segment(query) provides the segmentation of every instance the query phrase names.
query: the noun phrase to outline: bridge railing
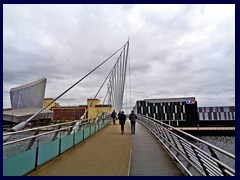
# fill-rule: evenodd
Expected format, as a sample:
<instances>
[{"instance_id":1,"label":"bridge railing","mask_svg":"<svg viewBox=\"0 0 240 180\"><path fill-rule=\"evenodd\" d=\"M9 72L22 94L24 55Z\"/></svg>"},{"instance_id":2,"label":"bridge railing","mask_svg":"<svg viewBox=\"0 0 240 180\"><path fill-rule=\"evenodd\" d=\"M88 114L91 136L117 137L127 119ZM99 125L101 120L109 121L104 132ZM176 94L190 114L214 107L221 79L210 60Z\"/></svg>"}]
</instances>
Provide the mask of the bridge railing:
<instances>
[{"instance_id":1,"label":"bridge railing","mask_svg":"<svg viewBox=\"0 0 240 180\"><path fill-rule=\"evenodd\" d=\"M174 160L176 161L178 166L187 174L185 175L194 176L235 176L235 155L234 155L215 146L183 131L177 129L158 120L146 116L138 115L138 119L140 123L150 130L155 137L160 141L163 146ZM228 165L221 159L228 159ZM231 168L229 164L233 164Z\"/></svg>"},{"instance_id":2,"label":"bridge railing","mask_svg":"<svg viewBox=\"0 0 240 180\"><path fill-rule=\"evenodd\" d=\"M108 116L104 118L99 118L89 122L85 122L79 123L79 120L69 122L46 126L39 127L20 131L7 133L3 134L3 138L8 136L8 141L3 143L3 176L21 176L26 174L49 161L54 158L58 156L72 147L78 144L91 136L106 126L110 121L110 117Z\"/></svg>"}]
</instances>

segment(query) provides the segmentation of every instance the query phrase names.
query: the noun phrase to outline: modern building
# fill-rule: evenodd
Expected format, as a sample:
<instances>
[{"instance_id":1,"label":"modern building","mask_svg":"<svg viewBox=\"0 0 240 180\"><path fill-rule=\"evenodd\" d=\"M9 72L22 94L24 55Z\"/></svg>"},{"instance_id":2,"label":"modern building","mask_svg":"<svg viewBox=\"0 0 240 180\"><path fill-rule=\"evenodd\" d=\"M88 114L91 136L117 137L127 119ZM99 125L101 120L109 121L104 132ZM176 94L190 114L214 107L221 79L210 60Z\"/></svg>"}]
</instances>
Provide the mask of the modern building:
<instances>
[{"instance_id":1,"label":"modern building","mask_svg":"<svg viewBox=\"0 0 240 180\"><path fill-rule=\"evenodd\" d=\"M172 125L187 124L191 124L194 122L199 120L199 118L197 110L197 102L194 97L184 97L182 98L176 98L154 99L145 99L141 101L137 101L135 108L137 112L137 114L146 115L144 116L155 118L153 119L161 120Z\"/></svg>"},{"instance_id":2,"label":"modern building","mask_svg":"<svg viewBox=\"0 0 240 180\"><path fill-rule=\"evenodd\" d=\"M222 106L220 107L198 107L199 119L200 121L213 120L235 120L235 106Z\"/></svg>"},{"instance_id":3,"label":"modern building","mask_svg":"<svg viewBox=\"0 0 240 180\"><path fill-rule=\"evenodd\" d=\"M3 124L17 124L23 121L25 121L36 113L41 109L43 108L43 103L45 92L46 83L47 79L46 78L42 78L38 80L18 87L12 88L10 91L11 108L5 109L3 109ZM45 110L30 121L33 123L40 124L40 125L48 123L53 116L52 112L48 110Z\"/></svg>"},{"instance_id":4,"label":"modern building","mask_svg":"<svg viewBox=\"0 0 240 180\"><path fill-rule=\"evenodd\" d=\"M13 88L10 90L10 94L11 104L12 110L30 108L42 108L43 106L43 99L44 99L46 83L47 79L46 78L42 78L38 80L21 86Z\"/></svg>"},{"instance_id":5,"label":"modern building","mask_svg":"<svg viewBox=\"0 0 240 180\"><path fill-rule=\"evenodd\" d=\"M235 125L235 106L217 106L219 107L213 106L215 107L198 107L199 120L198 124L201 126L229 126L234 127Z\"/></svg>"},{"instance_id":6,"label":"modern building","mask_svg":"<svg viewBox=\"0 0 240 180\"><path fill-rule=\"evenodd\" d=\"M145 99L141 101L137 101L134 108L137 114L139 114L159 120L174 126L214 126L218 125L223 126L235 126L235 106L213 107L198 107L195 97L183 97L181 98L176 98L154 99Z\"/></svg>"}]
</instances>

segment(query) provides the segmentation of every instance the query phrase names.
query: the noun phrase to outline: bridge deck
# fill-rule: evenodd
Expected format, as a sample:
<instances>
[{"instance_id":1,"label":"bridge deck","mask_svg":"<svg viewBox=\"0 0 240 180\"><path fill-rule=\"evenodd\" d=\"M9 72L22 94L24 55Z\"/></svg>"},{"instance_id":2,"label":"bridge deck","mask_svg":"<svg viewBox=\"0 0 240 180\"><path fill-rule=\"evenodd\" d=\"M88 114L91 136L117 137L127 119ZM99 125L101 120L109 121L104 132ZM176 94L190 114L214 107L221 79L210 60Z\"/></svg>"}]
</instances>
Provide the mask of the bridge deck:
<instances>
[{"instance_id":1,"label":"bridge deck","mask_svg":"<svg viewBox=\"0 0 240 180\"><path fill-rule=\"evenodd\" d=\"M180 176L184 175L181 172L166 152L158 142L156 138L142 125L140 123L136 123L136 134L132 136L132 150L131 157L130 176Z\"/></svg>"},{"instance_id":2,"label":"bridge deck","mask_svg":"<svg viewBox=\"0 0 240 180\"><path fill-rule=\"evenodd\" d=\"M148 130L138 123L136 126L136 135L131 136L129 123L127 122L125 126L125 134L121 135L120 132L120 125L113 125L111 124L93 136L46 164L27 175L34 176L108 176L149 175L167 176L182 175L175 165ZM131 138L132 136L132 152L130 156L131 148ZM129 164L131 164L130 173L129 170ZM132 162L129 162L130 158Z\"/></svg>"},{"instance_id":3,"label":"bridge deck","mask_svg":"<svg viewBox=\"0 0 240 180\"><path fill-rule=\"evenodd\" d=\"M120 130L120 125L113 125L111 124L86 140L61 155L28 175L35 176L128 176L129 162L130 157L131 141L131 137L129 123L126 123L125 128L125 134L121 135Z\"/></svg>"}]
</instances>

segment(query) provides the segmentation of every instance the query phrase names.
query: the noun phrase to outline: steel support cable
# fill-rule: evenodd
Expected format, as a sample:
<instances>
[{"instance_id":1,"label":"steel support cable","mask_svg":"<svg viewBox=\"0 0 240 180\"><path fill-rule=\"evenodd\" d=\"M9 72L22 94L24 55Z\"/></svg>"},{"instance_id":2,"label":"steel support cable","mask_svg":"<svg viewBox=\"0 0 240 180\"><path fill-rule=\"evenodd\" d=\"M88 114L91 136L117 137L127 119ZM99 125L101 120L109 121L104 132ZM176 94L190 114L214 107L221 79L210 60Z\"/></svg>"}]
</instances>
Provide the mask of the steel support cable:
<instances>
[{"instance_id":1,"label":"steel support cable","mask_svg":"<svg viewBox=\"0 0 240 180\"><path fill-rule=\"evenodd\" d=\"M113 108L114 106L115 101L114 96L114 77L113 79L114 72L112 72L111 81L111 90L112 94L111 92L111 97Z\"/></svg>"},{"instance_id":2,"label":"steel support cable","mask_svg":"<svg viewBox=\"0 0 240 180\"><path fill-rule=\"evenodd\" d=\"M118 63L117 66L117 85L116 92L117 106L117 110L119 111L120 110L119 103L119 94L120 80L120 75L119 77L120 71L120 63ZM120 59L121 61L121 56Z\"/></svg>"},{"instance_id":3,"label":"steel support cable","mask_svg":"<svg viewBox=\"0 0 240 180\"><path fill-rule=\"evenodd\" d=\"M125 53L126 50L124 46L124 51L123 64L124 62L123 70L123 74L122 78L123 78L122 88L122 92L121 95L122 93L121 101L123 104L124 90L125 83L126 69L126 65L127 67L126 60L127 60L126 57L126 51ZM122 107L122 104L121 105Z\"/></svg>"},{"instance_id":4,"label":"steel support cable","mask_svg":"<svg viewBox=\"0 0 240 180\"><path fill-rule=\"evenodd\" d=\"M116 88L117 84L116 79L116 65L114 68L114 77L113 75L114 79L114 107L116 108L117 107L117 103L116 92Z\"/></svg>"},{"instance_id":5,"label":"steel support cable","mask_svg":"<svg viewBox=\"0 0 240 180\"><path fill-rule=\"evenodd\" d=\"M112 87L111 76L109 79L109 90L110 88L109 93L109 101L111 105L112 103Z\"/></svg>"},{"instance_id":6,"label":"steel support cable","mask_svg":"<svg viewBox=\"0 0 240 180\"><path fill-rule=\"evenodd\" d=\"M121 88L122 78L121 80L122 74L121 76L122 72L122 61L123 53L121 57L120 56L119 67L119 72L118 77L119 75L119 79L118 90L117 88L118 92L118 98L117 96L118 100L118 106L120 111L121 109L120 101L121 93ZM124 54L124 49L123 52Z\"/></svg>"},{"instance_id":7,"label":"steel support cable","mask_svg":"<svg viewBox=\"0 0 240 180\"><path fill-rule=\"evenodd\" d=\"M121 53L117 61L113 67L112 69L110 79L109 77L108 91L105 97L105 100L108 93L109 95L109 104L113 104L113 108L115 105L114 90L114 84L115 86L114 81L114 71L113 71L116 66L119 62L122 52Z\"/></svg>"},{"instance_id":8,"label":"steel support cable","mask_svg":"<svg viewBox=\"0 0 240 180\"><path fill-rule=\"evenodd\" d=\"M112 83L112 89L113 87L112 92L113 103L114 109L116 105L115 92L115 73L113 70Z\"/></svg>"},{"instance_id":9,"label":"steel support cable","mask_svg":"<svg viewBox=\"0 0 240 180\"><path fill-rule=\"evenodd\" d=\"M117 98L116 96L117 100L119 96L119 82L120 84L119 75L119 64L118 62L116 68L117 66L117 73L116 71L117 77L117 90L116 88ZM117 108L117 111L119 111L119 105Z\"/></svg>"},{"instance_id":10,"label":"steel support cable","mask_svg":"<svg viewBox=\"0 0 240 180\"><path fill-rule=\"evenodd\" d=\"M125 81L126 77L126 73L127 61L128 53L129 41L127 44L127 50L125 58L125 64L124 68L125 68L124 76L123 89L124 91ZM122 99L123 101L123 97L122 95ZM125 50L125 45L124 48ZM124 52L125 52L125 51L124 50ZM123 93L124 93L124 92L123 91Z\"/></svg>"},{"instance_id":11,"label":"steel support cable","mask_svg":"<svg viewBox=\"0 0 240 180\"><path fill-rule=\"evenodd\" d=\"M130 90L129 95L130 102L129 103L129 107L131 107L131 87L130 72L130 54L129 52L127 57L126 57L128 60L128 67L127 65L129 72L128 70L128 75L129 79L128 77L129 83L129 92ZM128 108L128 98L127 93L128 95L127 87L126 90L126 112ZM129 45L128 47L128 52L129 50ZM131 109L129 113L130 115L131 111Z\"/></svg>"},{"instance_id":12,"label":"steel support cable","mask_svg":"<svg viewBox=\"0 0 240 180\"><path fill-rule=\"evenodd\" d=\"M120 56L119 55L119 60L115 65L109 80L108 93L107 91L106 96L108 95L109 97L109 101L113 106L114 109L121 110L123 102L124 87L126 78L127 68L128 50L129 46L129 42L127 42L123 49ZM105 98L106 100L106 97Z\"/></svg>"},{"instance_id":13,"label":"steel support cable","mask_svg":"<svg viewBox=\"0 0 240 180\"><path fill-rule=\"evenodd\" d=\"M129 58L128 59L129 63L128 68L129 66L129 84L130 98L130 107L132 105L131 98L131 73L130 68L131 70L130 63L131 63L130 58L130 52L129 54ZM131 112L130 111L130 113L131 113Z\"/></svg>"},{"instance_id":14,"label":"steel support cable","mask_svg":"<svg viewBox=\"0 0 240 180\"><path fill-rule=\"evenodd\" d=\"M90 106L92 106L93 100L96 99L96 98L101 90L105 83L109 77L112 71L113 71L113 67L108 74L104 81L101 85L94 97L90 104ZM82 119L83 119L86 114L88 111L89 107L85 110L84 114L79 118ZM114 66L115 68L115 65Z\"/></svg>"},{"instance_id":15,"label":"steel support cable","mask_svg":"<svg viewBox=\"0 0 240 180\"><path fill-rule=\"evenodd\" d=\"M110 83L110 93L111 91L110 95L111 105L113 102L113 90L112 83L113 85L112 81L112 77L111 76Z\"/></svg>"},{"instance_id":16,"label":"steel support cable","mask_svg":"<svg viewBox=\"0 0 240 180\"><path fill-rule=\"evenodd\" d=\"M120 72L119 76L120 80L119 87L119 100L121 103L122 89L122 81L123 83L122 78L122 74L123 70L122 72L123 68L123 62L124 52L122 58L121 56L120 67ZM121 104L120 102L119 106L121 110L122 109ZM122 50L125 51L125 50L126 49Z\"/></svg>"},{"instance_id":17,"label":"steel support cable","mask_svg":"<svg viewBox=\"0 0 240 180\"><path fill-rule=\"evenodd\" d=\"M115 105L115 109L117 109L118 108L117 103L118 105L117 92L116 91L118 86L117 79L117 66L115 66L114 76L115 84L114 91Z\"/></svg>"},{"instance_id":18,"label":"steel support cable","mask_svg":"<svg viewBox=\"0 0 240 180\"><path fill-rule=\"evenodd\" d=\"M40 110L37 112L32 116L25 121L22 122L12 128L11 131L17 131L22 129L26 126L27 122L28 122L38 115L40 113L43 111L54 102L61 97L71 89L83 80L97 69L105 63L111 58L124 47L128 43L125 43L125 44L110 56L96 67L92 70L79 80L66 90L57 97L52 101Z\"/></svg>"},{"instance_id":19,"label":"steel support cable","mask_svg":"<svg viewBox=\"0 0 240 180\"><path fill-rule=\"evenodd\" d=\"M122 59L123 63L123 64L122 68L123 66L122 73L121 77L122 75L121 79L122 77L121 90L121 99L120 97L121 101L120 99L121 103L120 105L122 108L122 104L124 92L124 86L125 82L124 77L125 73L124 75L125 69L125 65L126 67L125 62L125 46L124 48L123 61Z\"/></svg>"},{"instance_id":20,"label":"steel support cable","mask_svg":"<svg viewBox=\"0 0 240 180\"><path fill-rule=\"evenodd\" d=\"M107 91L103 101L103 104L105 104L106 99L109 93L109 87L107 87Z\"/></svg>"},{"instance_id":21,"label":"steel support cable","mask_svg":"<svg viewBox=\"0 0 240 180\"><path fill-rule=\"evenodd\" d=\"M116 66L119 60L120 59L118 59L111 70L110 71L104 81L101 85L94 97L93 99L97 99L96 98L104 85L107 80L113 71L115 68L116 70ZM83 118L86 114L87 113L89 108L88 107L86 111L85 109L84 115L83 113L82 120ZM92 99L92 102L89 104L91 105L93 101Z\"/></svg>"}]
</instances>

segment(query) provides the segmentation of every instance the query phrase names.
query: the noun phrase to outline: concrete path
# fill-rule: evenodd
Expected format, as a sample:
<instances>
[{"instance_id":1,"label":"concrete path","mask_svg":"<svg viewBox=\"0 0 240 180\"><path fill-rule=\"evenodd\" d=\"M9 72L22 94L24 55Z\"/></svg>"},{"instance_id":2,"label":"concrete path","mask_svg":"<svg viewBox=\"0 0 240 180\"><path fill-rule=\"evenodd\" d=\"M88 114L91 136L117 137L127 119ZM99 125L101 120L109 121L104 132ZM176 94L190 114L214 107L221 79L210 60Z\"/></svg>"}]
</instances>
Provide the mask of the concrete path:
<instances>
[{"instance_id":1,"label":"concrete path","mask_svg":"<svg viewBox=\"0 0 240 180\"><path fill-rule=\"evenodd\" d=\"M130 126L129 123L126 123L125 128L125 134L121 135L120 124L113 125L111 124L83 142L51 161L47 164L41 167L28 175L33 176L128 176L131 142Z\"/></svg>"},{"instance_id":2,"label":"concrete path","mask_svg":"<svg viewBox=\"0 0 240 180\"><path fill-rule=\"evenodd\" d=\"M139 123L137 121L136 126L136 131L135 135L132 135L132 148L131 159L130 172L130 176L184 176L166 152L158 142L156 138L151 134L149 130Z\"/></svg>"}]
</instances>

